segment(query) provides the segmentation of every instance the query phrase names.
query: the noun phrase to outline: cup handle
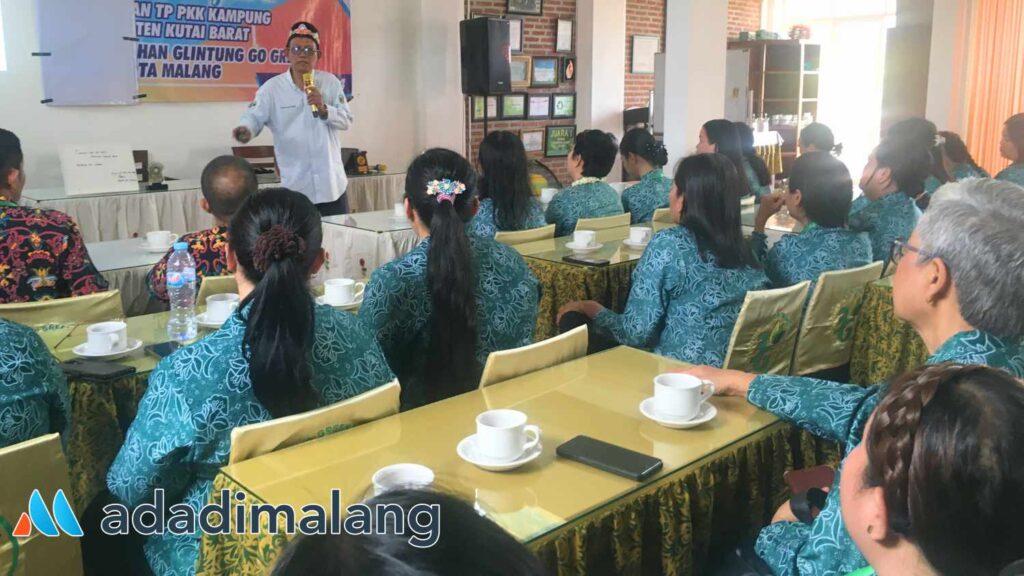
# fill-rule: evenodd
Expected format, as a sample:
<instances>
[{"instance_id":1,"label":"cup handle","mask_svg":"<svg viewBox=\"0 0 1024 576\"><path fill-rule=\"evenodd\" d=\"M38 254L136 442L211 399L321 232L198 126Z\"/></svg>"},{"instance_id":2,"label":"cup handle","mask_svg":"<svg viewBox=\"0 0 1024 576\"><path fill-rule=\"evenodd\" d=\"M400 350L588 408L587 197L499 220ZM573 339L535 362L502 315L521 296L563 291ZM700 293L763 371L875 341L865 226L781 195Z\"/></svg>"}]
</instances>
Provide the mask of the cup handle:
<instances>
[{"instance_id":1,"label":"cup handle","mask_svg":"<svg viewBox=\"0 0 1024 576\"><path fill-rule=\"evenodd\" d=\"M532 433L533 437L532 439L527 441L523 448L524 452L531 450L541 441L541 429L535 425L528 425L524 427L524 433L528 435Z\"/></svg>"},{"instance_id":2,"label":"cup handle","mask_svg":"<svg viewBox=\"0 0 1024 576\"><path fill-rule=\"evenodd\" d=\"M705 402L713 396L715 392L715 386L712 381L704 380L702 382L704 390L703 389L701 393L700 402Z\"/></svg>"},{"instance_id":3,"label":"cup handle","mask_svg":"<svg viewBox=\"0 0 1024 576\"><path fill-rule=\"evenodd\" d=\"M110 349L115 350L119 347L120 341L120 335L116 333L108 334L110 344Z\"/></svg>"},{"instance_id":4,"label":"cup handle","mask_svg":"<svg viewBox=\"0 0 1024 576\"><path fill-rule=\"evenodd\" d=\"M179 235L177 234L172 233L170 236L171 238L171 242L169 243L173 244L176 243L179 238Z\"/></svg>"},{"instance_id":5,"label":"cup handle","mask_svg":"<svg viewBox=\"0 0 1024 576\"><path fill-rule=\"evenodd\" d=\"M364 294L365 290L365 283L361 282L355 283L356 291L354 295L352 301L356 301L362 298Z\"/></svg>"}]
</instances>

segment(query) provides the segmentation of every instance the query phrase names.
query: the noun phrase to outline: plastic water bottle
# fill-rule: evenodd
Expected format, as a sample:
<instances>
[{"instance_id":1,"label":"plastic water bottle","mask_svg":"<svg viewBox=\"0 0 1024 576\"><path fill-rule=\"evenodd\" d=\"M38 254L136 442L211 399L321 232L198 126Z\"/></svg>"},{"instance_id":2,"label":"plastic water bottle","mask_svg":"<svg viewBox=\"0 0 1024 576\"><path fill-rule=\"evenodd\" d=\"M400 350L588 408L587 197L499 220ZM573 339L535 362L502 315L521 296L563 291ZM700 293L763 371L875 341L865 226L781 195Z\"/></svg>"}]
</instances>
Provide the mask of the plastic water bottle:
<instances>
[{"instance_id":1,"label":"plastic water bottle","mask_svg":"<svg viewBox=\"0 0 1024 576\"><path fill-rule=\"evenodd\" d=\"M173 245L173 252L168 261L166 275L166 285L170 303L170 315L167 326L168 335L171 339L182 343L194 339L197 335L197 323L195 311L195 294L196 282L195 263L188 250L188 245L182 241Z\"/></svg>"}]
</instances>

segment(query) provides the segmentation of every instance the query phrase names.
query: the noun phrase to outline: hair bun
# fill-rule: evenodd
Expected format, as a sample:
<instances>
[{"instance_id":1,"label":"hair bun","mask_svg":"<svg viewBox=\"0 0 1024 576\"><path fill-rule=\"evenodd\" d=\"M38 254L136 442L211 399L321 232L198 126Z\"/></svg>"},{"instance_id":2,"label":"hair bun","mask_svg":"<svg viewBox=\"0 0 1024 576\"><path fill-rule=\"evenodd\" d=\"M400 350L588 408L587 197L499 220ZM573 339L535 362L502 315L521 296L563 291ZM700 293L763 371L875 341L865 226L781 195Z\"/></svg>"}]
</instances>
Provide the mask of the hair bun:
<instances>
[{"instance_id":1,"label":"hair bun","mask_svg":"<svg viewBox=\"0 0 1024 576\"><path fill-rule=\"evenodd\" d=\"M278 224L260 234L257 238L254 249L253 258L253 264L257 272L265 273L273 262L297 258L306 252L306 242L300 236L282 225Z\"/></svg>"}]
</instances>

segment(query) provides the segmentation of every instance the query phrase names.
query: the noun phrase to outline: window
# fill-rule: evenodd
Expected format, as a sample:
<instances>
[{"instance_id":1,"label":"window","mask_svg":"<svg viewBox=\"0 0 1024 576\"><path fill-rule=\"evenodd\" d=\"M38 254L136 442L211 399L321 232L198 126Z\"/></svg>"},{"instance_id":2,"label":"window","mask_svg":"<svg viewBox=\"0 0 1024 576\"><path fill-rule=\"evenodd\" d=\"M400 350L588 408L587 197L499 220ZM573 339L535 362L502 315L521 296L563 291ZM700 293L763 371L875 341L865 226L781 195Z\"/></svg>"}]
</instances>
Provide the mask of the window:
<instances>
[{"instance_id":1,"label":"window","mask_svg":"<svg viewBox=\"0 0 1024 576\"><path fill-rule=\"evenodd\" d=\"M6 64L5 43L2 10L0 10L0 72L6 71Z\"/></svg>"}]
</instances>

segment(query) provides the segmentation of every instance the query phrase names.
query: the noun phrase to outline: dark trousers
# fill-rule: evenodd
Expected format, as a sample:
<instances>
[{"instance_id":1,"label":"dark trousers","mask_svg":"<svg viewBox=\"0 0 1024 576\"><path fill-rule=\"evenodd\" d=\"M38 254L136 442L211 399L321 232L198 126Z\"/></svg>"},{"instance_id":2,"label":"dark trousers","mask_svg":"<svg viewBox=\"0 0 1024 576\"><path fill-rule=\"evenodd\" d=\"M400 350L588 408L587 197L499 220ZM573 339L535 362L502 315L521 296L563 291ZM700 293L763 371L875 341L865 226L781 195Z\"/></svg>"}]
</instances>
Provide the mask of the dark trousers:
<instances>
[{"instance_id":1,"label":"dark trousers","mask_svg":"<svg viewBox=\"0 0 1024 576\"><path fill-rule=\"evenodd\" d=\"M108 491L104 490L91 502L82 515L82 524L84 536L81 542L83 555L84 573L88 576L146 576L152 574L143 551L145 537L133 533L126 535L105 535L101 529L101 523L104 516L103 507L118 502Z\"/></svg>"},{"instance_id":2,"label":"dark trousers","mask_svg":"<svg viewBox=\"0 0 1024 576\"><path fill-rule=\"evenodd\" d=\"M576 328L583 325L588 325L588 355L604 351L619 345L615 340L597 334L592 321L584 314L577 312L568 312L562 316L558 324L559 333L563 334Z\"/></svg>"},{"instance_id":3,"label":"dark trousers","mask_svg":"<svg viewBox=\"0 0 1024 576\"><path fill-rule=\"evenodd\" d=\"M345 193L335 201L325 203L315 204L322 217L347 214L349 211L349 207L347 193Z\"/></svg>"}]
</instances>

